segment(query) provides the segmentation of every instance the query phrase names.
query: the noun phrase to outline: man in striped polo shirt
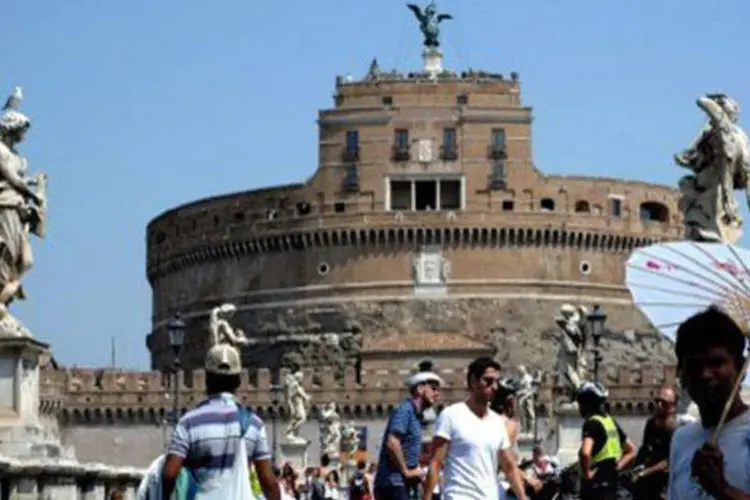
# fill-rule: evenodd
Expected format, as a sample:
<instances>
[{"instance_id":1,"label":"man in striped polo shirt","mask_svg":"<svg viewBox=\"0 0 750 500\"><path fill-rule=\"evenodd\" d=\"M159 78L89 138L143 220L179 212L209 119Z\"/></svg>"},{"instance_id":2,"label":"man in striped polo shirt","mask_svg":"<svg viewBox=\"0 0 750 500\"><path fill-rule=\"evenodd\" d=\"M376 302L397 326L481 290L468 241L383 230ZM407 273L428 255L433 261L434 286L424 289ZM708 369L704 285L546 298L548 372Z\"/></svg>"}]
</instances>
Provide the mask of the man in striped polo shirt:
<instances>
[{"instance_id":1,"label":"man in striped polo shirt","mask_svg":"<svg viewBox=\"0 0 750 500\"><path fill-rule=\"evenodd\" d=\"M258 417L236 401L234 394L240 384L241 360L239 351L233 346L226 344L216 344L208 351L205 362L207 399L182 417L174 430L162 474L163 499L169 499L174 489L176 479L182 467L186 467L194 478L198 488L195 499L206 500L227 500L223 498L230 485L245 480L249 485L249 462L254 465L260 485L266 500L280 500L280 489L273 472L271 456L263 423ZM235 455L238 451L240 438L244 439L248 464L234 464Z\"/></svg>"}]
</instances>

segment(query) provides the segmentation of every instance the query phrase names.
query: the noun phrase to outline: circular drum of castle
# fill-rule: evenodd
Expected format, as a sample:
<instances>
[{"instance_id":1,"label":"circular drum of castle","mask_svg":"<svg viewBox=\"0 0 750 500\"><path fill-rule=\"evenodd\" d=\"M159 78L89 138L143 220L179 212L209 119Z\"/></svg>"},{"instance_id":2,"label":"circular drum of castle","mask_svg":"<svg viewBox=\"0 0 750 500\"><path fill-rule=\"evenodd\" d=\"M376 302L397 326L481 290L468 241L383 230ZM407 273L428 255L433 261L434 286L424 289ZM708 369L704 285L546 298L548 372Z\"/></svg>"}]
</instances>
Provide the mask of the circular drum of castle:
<instances>
[{"instance_id":1,"label":"circular drum of castle","mask_svg":"<svg viewBox=\"0 0 750 500\"><path fill-rule=\"evenodd\" d=\"M532 110L522 104L519 78L485 73L442 74L435 80L412 74L382 73L375 64L364 80L336 79L334 108L319 112L319 167L308 182L208 198L168 210L149 223L147 275L153 289L153 332L146 338L154 369L172 363L166 326L176 309L189 324L181 361L186 368L201 367L206 349L208 314L213 307L230 301L237 309L232 322L253 340L244 353L247 366L276 368L294 365L406 370L425 357L433 359L443 368L461 367L476 354L492 352L514 364L544 367L555 361L554 319L563 303L601 304L607 309L609 330L648 329L623 285L625 260L633 248L682 236L676 190L657 185L606 178L543 175L534 165L531 152ZM632 363L631 352L605 353L617 364Z\"/></svg>"}]
</instances>

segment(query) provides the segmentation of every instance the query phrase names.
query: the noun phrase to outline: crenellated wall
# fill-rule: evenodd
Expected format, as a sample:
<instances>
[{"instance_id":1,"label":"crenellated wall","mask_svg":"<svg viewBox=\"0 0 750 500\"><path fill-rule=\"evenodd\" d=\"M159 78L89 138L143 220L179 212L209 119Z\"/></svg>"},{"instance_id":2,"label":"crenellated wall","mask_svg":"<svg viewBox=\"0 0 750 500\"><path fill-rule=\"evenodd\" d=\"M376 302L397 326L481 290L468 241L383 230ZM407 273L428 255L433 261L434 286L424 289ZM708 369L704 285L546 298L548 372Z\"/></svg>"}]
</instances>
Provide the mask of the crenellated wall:
<instances>
[{"instance_id":1,"label":"crenellated wall","mask_svg":"<svg viewBox=\"0 0 750 500\"><path fill-rule=\"evenodd\" d=\"M43 373L43 384L64 382L60 412L63 425L73 422L160 422L172 407L171 397L174 391L163 374L158 372L129 372L87 369L68 369ZM336 380L332 370L313 371L305 369L303 384L315 403L334 401L339 403L343 418L383 418L391 407L407 396L404 381L409 373L408 369L396 372L383 370L359 375L352 369L347 369L343 380ZM614 411L618 413L643 413L652 408L653 393L662 383L675 384L675 367L667 367L661 370L653 368L634 371L622 366L616 377L609 381L610 400ZM287 412L280 390L275 392L270 370L260 368L252 381L247 373L243 373L241 386L237 392L239 399L262 416L277 415L284 418ZM201 369L180 374L178 389L181 411L186 411L205 397L205 374ZM439 374L446 380L441 396L445 402L459 401L464 397L466 376L462 371L444 370ZM556 376L545 379L540 394L540 402L544 409L565 395L564 381Z\"/></svg>"},{"instance_id":2,"label":"crenellated wall","mask_svg":"<svg viewBox=\"0 0 750 500\"><path fill-rule=\"evenodd\" d=\"M148 373L74 369L44 372L43 382L66 388L59 395L64 403L59 414L62 442L75 447L77 459L88 461L104 461L112 465L145 467L163 450L170 438L169 416L172 410L172 389L165 383L161 373L153 372ZM316 406L332 401L338 402L343 420L368 427L367 448L371 457L377 452L389 409L407 396L404 383L408 370L394 372L383 371L363 374L360 384L354 371L348 371L344 380L335 380L330 371L319 373L319 384L314 383L315 373L305 372L304 384ZM616 376L608 381L611 409L638 443L645 416L653 410L654 395L662 384L675 385L675 368L669 367L663 370L648 368L636 371L621 368ZM288 417L282 394L276 393L279 402L275 404L269 370L260 370L255 381L244 375L238 397L265 420L270 441L282 435ZM540 434L552 444L555 425L553 405L566 397L566 389L557 377L547 377L540 392ZM198 370L180 379L179 392L181 412L191 408L204 397L204 374ZM465 398L465 373L457 371L444 371L440 374L446 381L439 408ZM320 432L317 420L318 410L314 405L309 419L302 429L302 435L311 440L310 456L314 463L318 461Z\"/></svg>"}]
</instances>

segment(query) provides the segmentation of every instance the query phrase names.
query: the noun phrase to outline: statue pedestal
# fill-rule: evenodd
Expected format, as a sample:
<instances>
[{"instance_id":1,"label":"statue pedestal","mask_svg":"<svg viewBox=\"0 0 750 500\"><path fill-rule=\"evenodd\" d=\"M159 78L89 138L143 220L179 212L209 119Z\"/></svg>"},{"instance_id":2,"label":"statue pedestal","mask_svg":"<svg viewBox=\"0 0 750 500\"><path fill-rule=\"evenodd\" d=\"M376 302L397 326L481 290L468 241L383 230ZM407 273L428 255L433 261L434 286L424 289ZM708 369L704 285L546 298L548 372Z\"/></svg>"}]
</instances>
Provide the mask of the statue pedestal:
<instances>
[{"instance_id":1,"label":"statue pedestal","mask_svg":"<svg viewBox=\"0 0 750 500\"><path fill-rule=\"evenodd\" d=\"M557 411L556 418L557 452L557 457L561 466L564 467L577 461L581 442L581 431L583 424L583 420L580 416L577 404L573 403L569 403L560 406Z\"/></svg>"},{"instance_id":2,"label":"statue pedestal","mask_svg":"<svg viewBox=\"0 0 750 500\"><path fill-rule=\"evenodd\" d=\"M39 360L42 355L48 352L48 345L29 337L0 336L0 454L18 458L41 457L57 458L63 455L63 447L56 439L47 436L39 415L40 399Z\"/></svg>"},{"instance_id":3,"label":"statue pedestal","mask_svg":"<svg viewBox=\"0 0 750 500\"><path fill-rule=\"evenodd\" d=\"M518 436L517 441L519 457L519 460L530 459L532 456L533 448L536 443L535 443L533 434L525 433L520 433Z\"/></svg>"},{"instance_id":4,"label":"statue pedestal","mask_svg":"<svg viewBox=\"0 0 750 500\"><path fill-rule=\"evenodd\" d=\"M425 49L423 52L424 72L428 74L432 78L436 78L439 74L443 72L443 53L439 48L431 47Z\"/></svg>"},{"instance_id":5,"label":"statue pedestal","mask_svg":"<svg viewBox=\"0 0 750 500\"><path fill-rule=\"evenodd\" d=\"M307 450L311 442L304 440L297 441L285 439L280 443L281 458L280 465L289 461L295 470L304 470L308 465L308 454Z\"/></svg>"}]
</instances>

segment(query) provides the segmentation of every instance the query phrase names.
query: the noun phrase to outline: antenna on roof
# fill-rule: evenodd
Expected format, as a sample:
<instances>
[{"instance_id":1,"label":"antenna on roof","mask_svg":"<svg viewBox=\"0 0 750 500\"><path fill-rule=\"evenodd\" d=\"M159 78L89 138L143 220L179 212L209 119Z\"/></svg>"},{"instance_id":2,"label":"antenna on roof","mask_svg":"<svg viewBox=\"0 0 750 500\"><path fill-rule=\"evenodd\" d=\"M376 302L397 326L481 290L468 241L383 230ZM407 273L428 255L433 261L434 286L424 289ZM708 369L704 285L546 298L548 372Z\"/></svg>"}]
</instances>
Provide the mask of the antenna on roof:
<instances>
[{"instance_id":1,"label":"antenna on roof","mask_svg":"<svg viewBox=\"0 0 750 500\"><path fill-rule=\"evenodd\" d=\"M116 352L115 339L114 334L111 338L111 367L114 368L116 367Z\"/></svg>"}]
</instances>

